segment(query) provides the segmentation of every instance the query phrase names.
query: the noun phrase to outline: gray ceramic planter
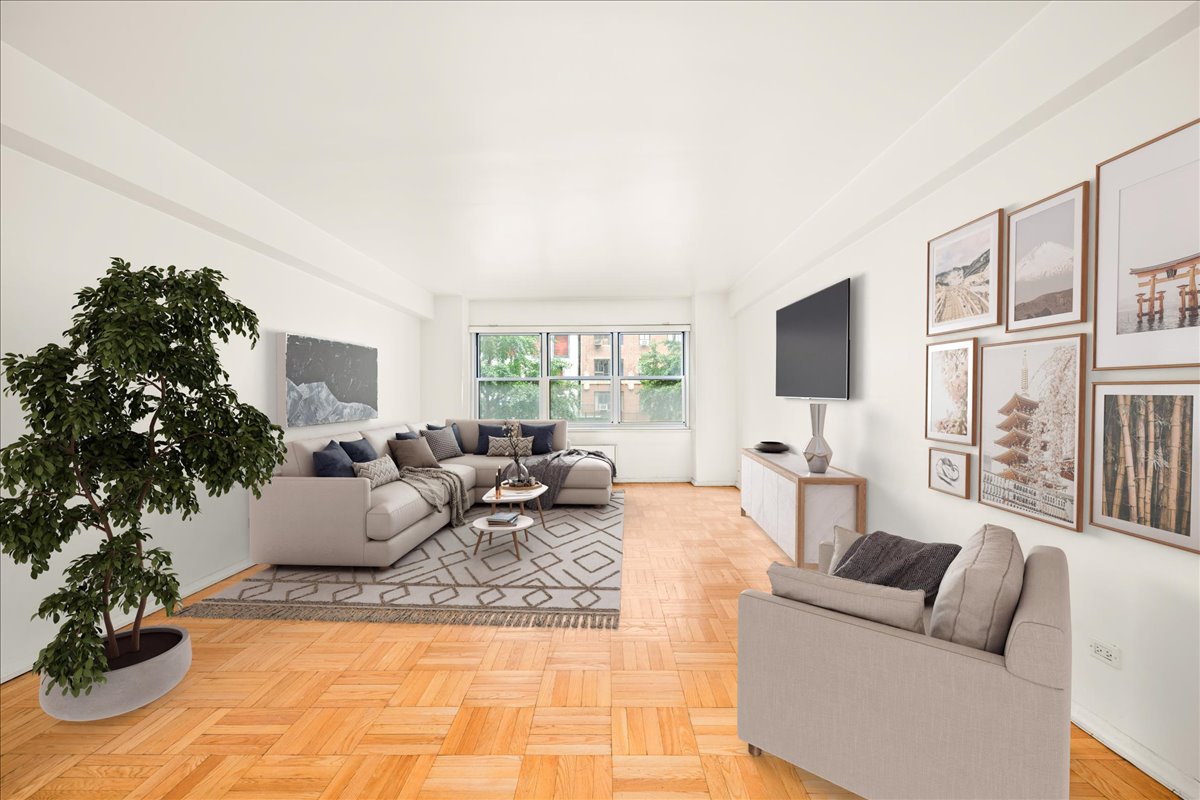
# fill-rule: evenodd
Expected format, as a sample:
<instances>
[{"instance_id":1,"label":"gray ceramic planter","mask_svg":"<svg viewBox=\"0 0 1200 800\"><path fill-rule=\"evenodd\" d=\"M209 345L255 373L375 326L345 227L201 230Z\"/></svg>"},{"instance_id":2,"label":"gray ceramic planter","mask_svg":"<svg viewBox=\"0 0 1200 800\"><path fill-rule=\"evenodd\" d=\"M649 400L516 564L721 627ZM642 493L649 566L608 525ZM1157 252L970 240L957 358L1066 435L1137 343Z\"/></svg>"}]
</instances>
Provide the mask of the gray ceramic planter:
<instances>
[{"instance_id":1,"label":"gray ceramic planter","mask_svg":"<svg viewBox=\"0 0 1200 800\"><path fill-rule=\"evenodd\" d=\"M94 685L91 692L74 697L55 687L46 692L46 678L42 679L39 697L41 707L49 716L68 721L87 721L114 717L146 705L167 693L183 679L191 665L192 651L188 630L173 626L143 627L143 634L154 632L171 632L181 635L180 641L168 650L146 661L106 673L106 682Z\"/></svg>"}]
</instances>

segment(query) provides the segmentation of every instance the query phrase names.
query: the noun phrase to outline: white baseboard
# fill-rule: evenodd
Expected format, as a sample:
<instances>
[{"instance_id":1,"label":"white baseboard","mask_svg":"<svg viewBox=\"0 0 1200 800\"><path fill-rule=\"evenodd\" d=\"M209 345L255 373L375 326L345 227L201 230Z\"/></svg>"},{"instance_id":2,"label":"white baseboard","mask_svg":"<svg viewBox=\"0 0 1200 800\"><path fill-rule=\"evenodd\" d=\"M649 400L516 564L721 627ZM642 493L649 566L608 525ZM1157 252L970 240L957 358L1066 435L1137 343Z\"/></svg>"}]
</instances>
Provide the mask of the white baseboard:
<instances>
[{"instance_id":1,"label":"white baseboard","mask_svg":"<svg viewBox=\"0 0 1200 800\"><path fill-rule=\"evenodd\" d=\"M691 483L693 479L689 476L685 477L663 477L659 476L653 477L635 477L621 476L614 482L614 488L624 483Z\"/></svg>"},{"instance_id":2,"label":"white baseboard","mask_svg":"<svg viewBox=\"0 0 1200 800\"><path fill-rule=\"evenodd\" d=\"M730 480L704 481L697 481L693 479L689 482L694 486L699 487L731 487L736 486L734 482Z\"/></svg>"},{"instance_id":3,"label":"white baseboard","mask_svg":"<svg viewBox=\"0 0 1200 800\"><path fill-rule=\"evenodd\" d=\"M224 568L180 587L180 596L185 598L254 565L253 561L248 559ZM118 630L132 622L135 616L134 612L124 614L119 611L113 615L113 624ZM9 674L0 675L0 684L27 673L30 668L26 668ZM156 612L162 609L161 605L148 606L146 612L147 614Z\"/></svg>"},{"instance_id":4,"label":"white baseboard","mask_svg":"<svg viewBox=\"0 0 1200 800\"><path fill-rule=\"evenodd\" d=\"M1189 800L1198 800L1200 796L1200 780L1189 776L1154 752L1114 727L1105 720L1073 702L1072 707L1072 722L1176 794Z\"/></svg>"}]
</instances>

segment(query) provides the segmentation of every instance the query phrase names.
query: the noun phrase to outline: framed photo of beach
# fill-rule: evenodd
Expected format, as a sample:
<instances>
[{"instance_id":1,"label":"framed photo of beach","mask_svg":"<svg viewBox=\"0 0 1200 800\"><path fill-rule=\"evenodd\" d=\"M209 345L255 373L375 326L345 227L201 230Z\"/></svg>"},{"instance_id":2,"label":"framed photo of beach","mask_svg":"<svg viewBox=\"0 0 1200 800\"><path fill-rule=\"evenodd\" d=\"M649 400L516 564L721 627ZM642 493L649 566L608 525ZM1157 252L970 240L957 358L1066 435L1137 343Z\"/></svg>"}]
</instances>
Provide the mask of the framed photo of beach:
<instances>
[{"instance_id":1,"label":"framed photo of beach","mask_svg":"<svg viewBox=\"0 0 1200 800\"><path fill-rule=\"evenodd\" d=\"M970 454L941 448L929 448L928 479L928 488L964 499L970 499Z\"/></svg>"},{"instance_id":2,"label":"framed photo of beach","mask_svg":"<svg viewBox=\"0 0 1200 800\"><path fill-rule=\"evenodd\" d=\"M927 335L932 336L1001 324L1001 282L1003 209L998 209L929 241L927 245Z\"/></svg>"},{"instance_id":3,"label":"framed photo of beach","mask_svg":"<svg viewBox=\"0 0 1200 800\"><path fill-rule=\"evenodd\" d=\"M1195 515L1195 504L1200 494L1200 473L1196 468L1196 455L1200 447L1200 437L1195 424L1200 405L1200 381L1100 382L1093 385L1092 490L1090 524L1200 554L1200 528Z\"/></svg>"},{"instance_id":4,"label":"framed photo of beach","mask_svg":"<svg viewBox=\"0 0 1200 800\"><path fill-rule=\"evenodd\" d=\"M1006 331L1013 332L1081 322L1086 319L1086 281L1088 262L1088 211L1089 185L1085 181L1008 214L1006 317Z\"/></svg>"},{"instance_id":5,"label":"framed photo of beach","mask_svg":"<svg viewBox=\"0 0 1200 800\"><path fill-rule=\"evenodd\" d=\"M1200 120L1196 120L1099 164L1096 169L1097 219L1094 368L1098 370L1167 367L1192 367L1200 365Z\"/></svg>"},{"instance_id":6,"label":"framed photo of beach","mask_svg":"<svg viewBox=\"0 0 1200 800\"><path fill-rule=\"evenodd\" d=\"M1081 479L1083 468L1083 390L1085 334L1078 334L984 345L981 349L980 380L980 418L981 444L978 474L978 502L1075 531L1082 530Z\"/></svg>"},{"instance_id":7,"label":"framed photo of beach","mask_svg":"<svg viewBox=\"0 0 1200 800\"><path fill-rule=\"evenodd\" d=\"M975 444L976 412L975 392L976 378L976 338L927 345L925 438L933 440L968 446Z\"/></svg>"}]
</instances>

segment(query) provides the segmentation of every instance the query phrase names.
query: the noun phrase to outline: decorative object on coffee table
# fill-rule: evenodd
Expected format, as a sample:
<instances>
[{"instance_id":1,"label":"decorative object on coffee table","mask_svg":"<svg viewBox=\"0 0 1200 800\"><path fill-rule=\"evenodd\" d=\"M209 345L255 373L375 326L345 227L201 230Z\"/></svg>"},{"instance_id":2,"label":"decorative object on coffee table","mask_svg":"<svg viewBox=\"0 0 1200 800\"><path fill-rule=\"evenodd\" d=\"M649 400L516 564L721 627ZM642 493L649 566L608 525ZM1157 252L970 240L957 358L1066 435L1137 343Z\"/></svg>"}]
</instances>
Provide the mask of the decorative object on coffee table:
<instances>
[{"instance_id":1,"label":"decorative object on coffee table","mask_svg":"<svg viewBox=\"0 0 1200 800\"><path fill-rule=\"evenodd\" d=\"M810 473L819 474L825 473L831 462L833 453L831 448L823 436L824 423L827 404L823 403L811 403L810 412L813 436L805 449L804 454Z\"/></svg>"},{"instance_id":2,"label":"decorative object on coffee table","mask_svg":"<svg viewBox=\"0 0 1200 800\"><path fill-rule=\"evenodd\" d=\"M147 606L160 604L171 615L180 604L180 591L169 551L151 545L146 515L181 513L185 520L200 511L200 488L216 498L242 486L257 494L286 455L281 429L252 405L240 401L221 363L221 349L236 335L258 343L258 317L223 291L224 275L212 269L135 268L117 257L96 286L79 290L72 323L60 343L47 344L32 355L6 354L2 363L7 388L25 410L28 432L0 451L0 549L36 577L48 570L60 550L75 554L57 587L39 604L38 616L56 623L56 636L42 649L32 667L40 674L42 707L50 716L73 721L100 719L129 712L161 697L182 680L192 660L187 630L167 626L143 627ZM130 632L118 634L113 613L136 612ZM208 531L193 528L186 532L201 537Z\"/></svg>"},{"instance_id":3,"label":"decorative object on coffee table","mask_svg":"<svg viewBox=\"0 0 1200 800\"><path fill-rule=\"evenodd\" d=\"M502 426L508 440L509 452L513 460L513 465L505 469L504 473L509 476L505 483L514 489L530 487L536 485L537 481L531 476L527 467L522 463L519 446L521 438L521 427L519 422L507 422Z\"/></svg>"},{"instance_id":4,"label":"decorative object on coffee table","mask_svg":"<svg viewBox=\"0 0 1200 800\"><path fill-rule=\"evenodd\" d=\"M789 447L786 443L768 440L762 441L755 445L754 449L760 452L773 453L778 453L787 452Z\"/></svg>"}]
</instances>

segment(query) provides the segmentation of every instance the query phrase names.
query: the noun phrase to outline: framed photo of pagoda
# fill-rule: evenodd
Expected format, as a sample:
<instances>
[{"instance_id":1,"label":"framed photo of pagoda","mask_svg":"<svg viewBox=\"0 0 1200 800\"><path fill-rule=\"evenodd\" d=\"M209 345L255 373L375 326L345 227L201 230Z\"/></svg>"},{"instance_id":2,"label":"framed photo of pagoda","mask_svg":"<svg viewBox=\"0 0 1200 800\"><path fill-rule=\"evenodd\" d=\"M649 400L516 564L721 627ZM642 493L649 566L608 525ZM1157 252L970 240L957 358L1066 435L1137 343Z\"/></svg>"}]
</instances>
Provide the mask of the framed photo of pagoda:
<instances>
[{"instance_id":1,"label":"framed photo of pagoda","mask_svg":"<svg viewBox=\"0 0 1200 800\"><path fill-rule=\"evenodd\" d=\"M1081 481L1083 466L1083 438L1082 433L1085 335L1079 334L985 345L981 349L980 429L981 435L978 488L978 502L1075 531L1082 530Z\"/></svg>"},{"instance_id":2,"label":"framed photo of pagoda","mask_svg":"<svg viewBox=\"0 0 1200 800\"><path fill-rule=\"evenodd\" d=\"M1086 294L1088 258L1088 182L1083 182L1008 214L1006 317L1006 329L1009 333L1081 322L1086 318Z\"/></svg>"},{"instance_id":3,"label":"framed photo of pagoda","mask_svg":"<svg viewBox=\"0 0 1200 800\"><path fill-rule=\"evenodd\" d=\"M1001 281L1003 240L1002 231L1004 212L998 209L927 242L927 335L932 336L1001 324L1001 302L1002 286Z\"/></svg>"},{"instance_id":4,"label":"framed photo of pagoda","mask_svg":"<svg viewBox=\"0 0 1200 800\"><path fill-rule=\"evenodd\" d=\"M1195 423L1200 404L1200 381L1159 381L1135 383L1100 382L1093 385L1092 481L1090 524L1200 554L1200 528L1193 510L1200 491L1200 473L1196 468L1196 454L1200 446L1200 438Z\"/></svg>"},{"instance_id":5,"label":"framed photo of pagoda","mask_svg":"<svg viewBox=\"0 0 1200 800\"><path fill-rule=\"evenodd\" d=\"M976 414L976 338L938 343L927 345L925 435L927 439L963 445L975 445Z\"/></svg>"},{"instance_id":6,"label":"framed photo of pagoda","mask_svg":"<svg viewBox=\"0 0 1200 800\"><path fill-rule=\"evenodd\" d=\"M1102 163L1096 167L1097 217L1094 366L1096 370L1200 366L1200 156L1200 120L1196 120Z\"/></svg>"}]
</instances>

